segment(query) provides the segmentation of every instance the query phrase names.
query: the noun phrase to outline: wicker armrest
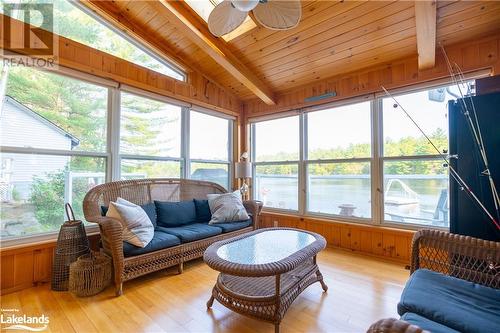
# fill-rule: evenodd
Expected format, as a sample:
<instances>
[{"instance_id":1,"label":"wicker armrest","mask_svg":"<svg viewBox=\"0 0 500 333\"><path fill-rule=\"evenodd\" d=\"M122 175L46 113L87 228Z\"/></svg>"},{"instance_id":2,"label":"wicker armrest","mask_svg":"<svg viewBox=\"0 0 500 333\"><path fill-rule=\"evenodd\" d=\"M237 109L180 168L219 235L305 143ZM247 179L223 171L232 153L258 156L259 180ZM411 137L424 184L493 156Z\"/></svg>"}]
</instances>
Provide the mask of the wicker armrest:
<instances>
[{"instance_id":1,"label":"wicker armrest","mask_svg":"<svg viewBox=\"0 0 500 333\"><path fill-rule=\"evenodd\" d=\"M378 321L371 325L367 331L367 333L430 333L424 330L417 326L411 324L405 321L392 318L388 318L386 319L382 319Z\"/></svg>"},{"instance_id":2,"label":"wicker armrest","mask_svg":"<svg viewBox=\"0 0 500 333\"><path fill-rule=\"evenodd\" d=\"M122 228L122 224L117 220L112 218L106 217L99 217L94 221L99 224L102 244L105 252L111 255L113 263L114 273L114 277L115 281L121 281L121 275L123 271L124 263L123 243Z\"/></svg>"},{"instance_id":3,"label":"wicker armrest","mask_svg":"<svg viewBox=\"0 0 500 333\"><path fill-rule=\"evenodd\" d=\"M253 221L254 227L256 230L259 226L259 216L262 209L263 204L261 201L251 200L247 200L242 202L249 215L251 215Z\"/></svg>"},{"instance_id":4,"label":"wicker armrest","mask_svg":"<svg viewBox=\"0 0 500 333\"><path fill-rule=\"evenodd\" d=\"M412 273L418 269L424 268L469 281L495 288L500 288L500 242L494 242L437 230L420 230L414 236L412 246L411 269Z\"/></svg>"}]
</instances>

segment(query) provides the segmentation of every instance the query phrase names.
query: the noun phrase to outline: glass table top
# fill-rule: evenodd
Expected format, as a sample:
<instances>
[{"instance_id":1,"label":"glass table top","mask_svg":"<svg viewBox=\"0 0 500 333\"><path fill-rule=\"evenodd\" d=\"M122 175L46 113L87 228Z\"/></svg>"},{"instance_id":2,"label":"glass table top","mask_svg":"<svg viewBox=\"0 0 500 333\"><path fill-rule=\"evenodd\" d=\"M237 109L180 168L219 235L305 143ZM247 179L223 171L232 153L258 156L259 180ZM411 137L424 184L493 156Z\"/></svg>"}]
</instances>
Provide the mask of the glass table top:
<instances>
[{"instance_id":1,"label":"glass table top","mask_svg":"<svg viewBox=\"0 0 500 333\"><path fill-rule=\"evenodd\" d=\"M253 265L265 264L279 261L299 251L316 241L315 237L307 233L293 230L271 230L258 233L254 235L221 246L217 251L217 255L222 259L233 263Z\"/></svg>"}]
</instances>

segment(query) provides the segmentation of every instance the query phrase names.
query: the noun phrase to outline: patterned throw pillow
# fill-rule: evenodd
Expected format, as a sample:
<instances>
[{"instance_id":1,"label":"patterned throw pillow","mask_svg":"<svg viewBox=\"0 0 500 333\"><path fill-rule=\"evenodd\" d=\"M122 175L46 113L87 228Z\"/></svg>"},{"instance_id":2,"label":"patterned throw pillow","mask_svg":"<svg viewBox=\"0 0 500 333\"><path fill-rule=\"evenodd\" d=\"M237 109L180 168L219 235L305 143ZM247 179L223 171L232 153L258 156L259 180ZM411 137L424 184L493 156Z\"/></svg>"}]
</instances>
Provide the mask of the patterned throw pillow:
<instances>
[{"instance_id":1,"label":"patterned throw pillow","mask_svg":"<svg viewBox=\"0 0 500 333\"><path fill-rule=\"evenodd\" d=\"M238 190L232 193L218 194L208 194L207 196L210 209L212 216L209 224L232 222L240 221L249 219L249 215L243 205L240 191Z\"/></svg>"},{"instance_id":2,"label":"patterned throw pillow","mask_svg":"<svg viewBox=\"0 0 500 333\"><path fill-rule=\"evenodd\" d=\"M141 248L147 246L154 236L154 227L152 222L143 208L119 197L116 202L110 202L110 204L106 216L109 217L114 218L120 221L123 227L123 241L124 241Z\"/></svg>"}]
</instances>

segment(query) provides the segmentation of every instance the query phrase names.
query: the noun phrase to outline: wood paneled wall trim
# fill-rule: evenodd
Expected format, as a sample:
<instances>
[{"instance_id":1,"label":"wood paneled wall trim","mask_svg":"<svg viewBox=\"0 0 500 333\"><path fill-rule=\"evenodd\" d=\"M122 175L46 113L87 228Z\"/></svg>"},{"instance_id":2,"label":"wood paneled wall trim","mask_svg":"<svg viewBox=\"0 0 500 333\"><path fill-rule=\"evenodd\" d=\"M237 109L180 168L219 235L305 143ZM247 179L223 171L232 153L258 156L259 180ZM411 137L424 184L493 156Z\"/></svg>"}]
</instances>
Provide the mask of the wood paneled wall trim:
<instances>
[{"instance_id":1,"label":"wood paneled wall trim","mask_svg":"<svg viewBox=\"0 0 500 333\"><path fill-rule=\"evenodd\" d=\"M180 81L101 51L92 48L61 36L57 36L58 42L58 64L69 68L101 77L106 79L110 79L122 84L126 84L134 87L204 107L235 116L239 116L242 108L242 102L234 95L208 79L200 73L195 71L189 72L187 82ZM0 22L10 19L12 23L12 31L18 31L25 28L26 24L20 21L12 19L0 14ZM32 28L32 30L36 30L52 38L53 34L40 29ZM3 41L11 37L2 35L2 45L6 45ZM13 49L8 51L17 51Z\"/></svg>"},{"instance_id":2,"label":"wood paneled wall trim","mask_svg":"<svg viewBox=\"0 0 500 333\"><path fill-rule=\"evenodd\" d=\"M449 77L448 69L443 55L439 47L436 51L436 65L433 69L423 70L418 70L418 57L416 56L386 63L386 64L370 67L353 72L335 76L290 91L276 96L276 106L267 105L256 98L244 102L244 109L245 117L249 118L289 111L295 109L319 105L374 93L382 92L381 86L392 89ZM451 62L456 62L464 72L469 72L484 69L491 69L493 74L500 74L500 31L490 36L459 44L445 47ZM337 96L313 102L305 102L305 98L324 94L334 92Z\"/></svg>"},{"instance_id":3,"label":"wood paneled wall trim","mask_svg":"<svg viewBox=\"0 0 500 333\"><path fill-rule=\"evenodd\" d=\"M368 255L395 261L405 264L409 264L411 253L411 243L415 231L377 226L343 222L327 219L308 217L267 212L263 212L260 221L260 227L289 227L307 230L318 233L324 236L329 246L362 253Z\"/></svg>"},{"instance_id":4,"label":"wood paneled wall trim","mask_svg":"<svg viewBox=\"0 0 500 333\"><path fill-rule=\"evenodd\" d=\"M56 244L56 240L50 240L34 244L27 244L0 249L0 295L2 295L31 287L40 283L46 283L51 281L51 275L53 256ZM98 233L91 233L89 238L92 249L97 250L100 237Z\"/></svg>"}]
</instances>

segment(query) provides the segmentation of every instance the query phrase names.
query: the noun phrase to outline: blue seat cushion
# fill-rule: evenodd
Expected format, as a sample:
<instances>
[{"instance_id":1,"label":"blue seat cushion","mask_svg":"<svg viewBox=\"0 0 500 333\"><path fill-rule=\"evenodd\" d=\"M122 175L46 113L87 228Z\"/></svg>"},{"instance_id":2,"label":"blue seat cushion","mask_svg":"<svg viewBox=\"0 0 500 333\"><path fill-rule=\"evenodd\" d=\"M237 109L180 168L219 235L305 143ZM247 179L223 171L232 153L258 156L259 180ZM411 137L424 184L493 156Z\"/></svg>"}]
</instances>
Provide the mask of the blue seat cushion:
<instances>
[{"instance_id":1,"label":"blue seat cushion","mask_svg":"<svg viewBox=\"0 0 500 333\"><path fill-rule=\"evenodd\" d=\"M411 312L407 312L400 318L409 323L417 326L423 329L433 333L460 333L460 332L441 324L435 322Z\"/></svg>"},{"instance_id":2,"label":"blue seat cushion","mask_svg":"<svg viewBox=\"0 0 500 333\"><path fill-rule=\"evenodd\" d=\"M181 242L179 238L171 234L155 230L154 233L153 239L143 248L138 247L126 242L123 242L123 248L124 256L127 257L143 254L155 251L162 249L172 247L181 244Z\"/></svg>"},{"instance_id":3,"label":"blue seat cushion","mask_svg":"<svg viewBox=\"0 0 500 333\"><path fill-rule=\"evenodd\" d=\"M488 333L499 332L500 322L500 289L495 289L425 269L419 269L412 274L403 291L398 307L398 313L402 315L411 312L461 332L474 332Z\"/></svg>"},{"instance_id":4,"label":"blue seat cushion","mask_svg":"<svg viewBox=\"0 0 500 333\"><path fill-rule=\"evenodd\" d=\"M211 219L212 215L209 207L208 200L204 199L193 199L195 205L196 213L196 219L198 223L208 223Z\"/></svg>"},{"instance_id":5,"label":"blue seat cushion","mask_svg":"<svg viewBox=\"0 0 500 333\"><path fill-rule=\"evenodd\" d=\"M188 201L173 202L169 202L155 201L156 208L157 212L157 225L164 227L175 227L197 222L196 221L196 212L195 205L193 200L186 200Z\"/></svg>"},{"instance_id":6,"label":"blue seat cushion","mask_svg":"<svg viewBox=\"0 0 500 333\"><path fill-rule=\"evenodd\" d=\"M223 233L226 233L242 229L247 227L251 225L253 220L249 219L248 220L233 222L227 223L223 223L211 224L211 226L221 228Z\"/></svg>"},{"instance_id":7,"label":"blue seat cushion","mask_svg":"<svg viewBox=\"0 0 500 333\"><path fill-rule=\"evenodd\" d=\"M158 226L156 229L163 232L168 233L177 237L184 243L190 242L214 236L222 233L222 229L205 224L196 223L194 224L190 224L177 227L166 227Z\"/></svg>"},{"instance_id":8,"label":"blue seat cushion","mask_svg":"<svg viewBox=\"0 0 500 333\"><path fill-rule=\"evenodd\" d=\"M156 207L154 203L146 203L148 204L141 205L141 206L148 216L152 222L155 227L156 227L157 223L157 218ZM105 217L108 210L108 206L101 206L101 215Z\"/></svg>"}]
</instances>

